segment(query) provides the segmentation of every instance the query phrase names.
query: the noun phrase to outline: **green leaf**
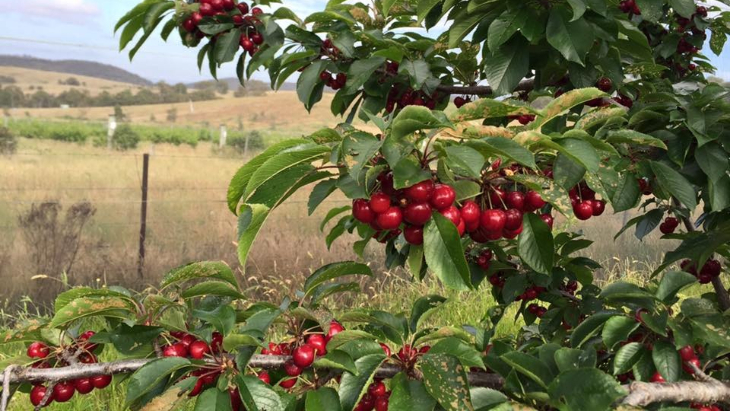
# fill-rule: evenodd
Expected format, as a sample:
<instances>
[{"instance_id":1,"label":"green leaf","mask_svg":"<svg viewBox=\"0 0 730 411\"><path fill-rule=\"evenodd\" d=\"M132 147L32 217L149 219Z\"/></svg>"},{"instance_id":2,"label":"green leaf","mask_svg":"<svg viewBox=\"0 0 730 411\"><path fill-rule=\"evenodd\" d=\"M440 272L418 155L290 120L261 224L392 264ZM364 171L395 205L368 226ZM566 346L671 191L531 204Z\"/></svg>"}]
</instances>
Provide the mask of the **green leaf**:
<instances>
[{"instance_id":1,"label":"green leaf","mask_svg":"<svg viewBox=\"0 0 730 411\"><path fill-rule=\"evenodd\" d=\"M613 349L615 345L628 339L628 337L641 325L634 318L622 316L615 316L608 319L604 325L602 333L602 338L604 343L609 349Z\"/></svg>"},{"instance_id":2,"label":"green leaf","mask_svg":"<svg viewBox=\"0 0 730 411\"><path fill-rule=\"evenodd\" d=\"M627 394L613 377L595 368L586 368L582 369L572 370L560 374L550 386L549 393L551 398L563 398L567 405L566 411L609 410L615 400Z\"/></svg>"},{"instance_id":3,"label":"green leaf","mask_svg":"<svg viewBox=\"0 0 730 411\"><path fill-rule=\"evenodd\" d=\"M301 164L308 164L323 156L326 153L331 152L331 149L325 146L309 144L290 148L268 159L254 171L248 182L247 186L242 198L245 203L253 193L260 187L281 173L291 168ZM289 183L293 186L302 176L292 176L292 180Z\"/></svg>"},{"instance_id":4,"label":"green leaf","mask_svg":"<svg viewBox=\"0 0 730 411\"><path fill-rule=\"evenodd\" d=\"M239 389L243 403L247 410L276 411L284 411L285 408L280 395L269 386L254 376L248 375L243 375L239 374L235 378L236 385Z\"/></svg>"},{"instance_id":5,"label":"green leaf","mask_svg":"<svg viewBox=\"0 0 730 411\"><path fill-rule=\"evenodd\" d=\"M348 275L363 275L372 276L372 271L367 265L350 261L346 261L328 264L320 268L307 278L304 285L305 294L309 294L315 287L325 282Z\"/></svg>"},{"instance_id":6,"label":"green leaf","mask_svg":"<svg viewBox=\"0 0 730 411\"><path fill-rule=\"evenodd\" d=\"M579 348L599 332L606 322L612 317L619 315L615 312L599 312L590 316L579 325L575 329L571 335L570 340L571 346L575 348Z\"/></svg>"},{"instance_id":7,"label":"green leaf","mask_svg":"<svg viewBox=\"0 0 730 411\"><path fill-rule=\"evenodd\" d=\"M670 193L686 207L693 211L697 205L697 200L695 191L691 184L678 172L663 163L652 161L650 164L660 186L665 189Z\"/></svg>"},{"instance_id":8,"label":"green leaf","mask_svg":"<svg viewBox=\"0 0 730 411\"><path fill-rule=\"evenodd\" d=\"M628 173L624 173L620 180L611 200L612 207L616 213L628 210L634 208L634 207L641 196L638 183L634 175Z\"/></svg>"},{"instance_id":9,"label":"green leaf","mask_svg":"<svg viewBox=\"0 0 730 411\"><path fill-rule=\"evenodd\" d=\"M718 143L709 143L698 147L695 151L695 158L699 166L713 183L717 183L722 177L726 176L729 164L728 154Z\"/></svg>"},{"instance_id":10,"label":"green leaf","mask_svg":"<svg viewBox=\"0 0 730 411\"><path fill-rule=\"evenodd\" d=\"M563 347L554 352L554 359L559 371L562 372L583 368L591 368L596 366L597 357L596 353L593 349L583 350L574 349Z\"/></svg>"},{"instance_id":11,"label":"green leaf","mask_svg":"<svg viewBox=\"0 0 730 411\"><path fill-rule=\"evenodd\" d=\"M448 127L453 129L453 126L443 113L438 111L433 111L425 107L419 106L409 106L400 111L391 124L391 137L397 141L416 131L421 130L425 130Z\"/></svg>"},{"instance_id":12,"label":"green leaf","mask_svg":"<svg viewBox=\"0 0 730 411\"><path fill-rule=\"evenodd\" d=\"M656 292L656 298L666 303L670 303L675 299L678 292L687 286L695 283L696 279L694 275L683 271L670 271L665 273L661 280L658 288Z\"/></svg>"},{"instance_id":13,"label":"green leaf","mask_svg":"<svg viewBox=\"0 0 730 411\"><path fill-rule=\"evenodd\" d=\"M664 13L663 9L665 2L664 0L636 0L637 5L641 11L642 17L652 22L656 22L662 17Z\"/></svg>"},{"instance_id":14,"label":"green leaf","mask_svg":"<svg viewBox=\"0 0 730 411\"><path fill-rule=\"evenodd\" d=\"M236 299L244 299L245 297L239 290L227 283L215 281L208 281L203 283L197 284L183 290L181 297L188 299L203 296L215 296L230 297Z\"/></svg>"},{"instance_id":15,"label":"green leaf","mask_svg":"<svg viewBox=\"0 0 730 411\"><path fill-rule=\"evenodd\" d=\"M524 77L529 68L529 53L526 46L526 42L522 37L517 37L497 50L493 50L486 60L485 74L489 83L493 88L495 96L501 96L512 92Z\"/></svg>"},{"instance_id":16,"label":"green leaf","mask_svg":"<svg viewBox=\"0 0 730 411\"><path fill-rule=\"evenodd\" d=\"M200 394L196 401L194 411L228 411L232 410L230 394L226 391L221 391L214 387L207 389Z\"/></svg>"},{"instance_id":17,"label":"green leaf","mask_svg":"<svg viewBox=\"0 0 730 411\"><path fill-rule=\"evenodd\" d=\"M415 60L405 59L400 63L399 70L399 74L406 74L410 79L411 87L415 90L420 90L428 79L433 77L428 63L424 59Z\"/></svg>"},{"instance_id":18,"label":"green leaf","mask_svg":"<svg viewBox=\"0 0 730 411\"><path fill-rule=\"evenodd\" d=\"M162 14L174 8L176 3L166 1L161 3L155 4L149 8L145 14L144 23L143 27L144 27L145 32L150 32L154 30L160 20Z\"/></svg>"},{"instance_id":19,"label":"green leaf","mask_svg":"<svg viewBox=\"0 0 730 411\"><path fill-rule=\"evenodd\" d=\"M413 305L409 325L411 332L416 332L421 321L427 318L434 310L442 305L447 299L438 295L428 295L419 298Z\"/></svg>"},{"instance_id":20,"label":"green leaf","mask_svg":"<svg viewBox=\"0 0 730 411\"><path fill-rule=\"evenodd\" d=\"M493 20L489 27L488 33L487 44L490 51L498 50L499 47L510 39L519 29L525 25L528 15L523 8L516 8L516 9L504 11L500 16Z\"/></svg>"},{"instance_id":21,"label":"green leaf","mask_svg":"<svg viewBox=\"0 0 730 411\"><path fill-rule=\"evenodd\" d=\"M451 146L444 148L447 155L447 162L452 169L459 174L476 178L481 177L481 171L484 165L485 159L479 152L474 149L467 146Z\"/></svg>"},{"instance_id":22,"label":"green leaf","mask_svg":"<svg viewBox=\"0 0 730 411\"><path fill-rule=\"evenodd\" d=\"M553 380L553 375L548 367L540 360L530 355L517 351L513 351L498 357L503 361L507 363L517 371L523 374L543 387L547 388L549 383Z\"/></svg>"},{"instance_id":23,"label":"green leaf","mask_svg":"<svg viewBox=\"0 0 730 411\"><path fill-rule=\"evenodd\" d=\"M235 325L236 319L236 312L230 305L218 305L214 310L193 309L192 314L193 316L211 324L215 329L221 332L221 334L225 335L229 334Z\"/></svg>"},{"instance_id":24,"label":"green leaf","mask_svg":"<svg viewBox=\"0 0 730 411\"><path fill-rule=\"evenodd\" d=\"M342 145L342 152L345 164L348 168L351 176L356 179L359 175L361 171L378 152L383 142L371 134L364 132L355 132L347 135L344 139Z\"/></svg>"},{"instance_id":25,"label":"green leaf","mask_svg":"<svg viewBox=\"0 0 730 411\"><path fill-rule=\"evenodd\" d=\"M115 32L124 25L129 22L136 17L146 14L149 8L158 3L165 1L166 0L145 0L138 4L131 10L118 20L114 28L114 32ZM120 50L124 48L121 46Z\"/></svg>"},{"instance_id":26,"label":"green leaf","mask_svg":"<svg viewBox=\"0 0 730 411\"><path fill-rule=\"evenodd\" d=\"M584 1L585 0L568 0L568 4L570 5L573 10L573 16L571 20L571 22L575 21L582 17L586 10L586 5Z\"/></svg>"},{"instance_id":27,"label":"green leaf","mask_svg":"<svg viewBox=\"0 0 730 411\"><path fill-rule=\"evenodd\" d=\"M314 363L315 367L337 369L349 372L353 374L357 374L357 369L354 361L346 352L339 350L334 350L328 347L329 351L325 356L317 358Z\"/></svg>"},{"instance_id":28,"label":"green leaf","mask_svg":"<svg viewBox=\"0 0 730 411\"><path fill-rule=\"evenodd\" d=\"M308 215L312 215L319 205L336 190L337 179L330 179L328 180L322 181L315 186L310 194L308 202Z\"/></svg>"},{"instance_id":29,"label":"green leaf","mask_svg":"<svg viewBox=\"0 0 730 411\"><path fill-rule=\"evenodd\" d=\"M554 48L562 54L565 59L579 64L584 67L584 57L590 49L594 41L593 30L586 20L582 18L575 21L569 21L569 12L563 8L556 7L551 10L546 30L546 35L548 43Z\"/></svg>"},{"instance_id":30,"label":"green leaf","mask_svg":"<svg viewBox=\"0 0 730 411\"><path fill-rule=\"evenodd\" d=\"M502 118L510 115L529 114L537 113L528 106L513 105L505 102L486 98L482 98L466 104L450 114L448 118L451 122L458 123L480 119L497 118Z\"/></svg>"},{"instance_id":31,"label":"green leaf","mask_svg":"<svg viewBox=\"0 0 730 411\"><path fill-rule=\"evenodd\" d=\"M232 61L235 57L239 49L240 33L238 30L231 30L231 31L221 36L215 43L215 47L214 51L215 61L219 64L221 64Z\"/></svg>"},{"instance_id":32,"label":"green leaf","mask_svg":"<svg viewBox=\"0 0 730 411\"><path fill-rule=\"evenodd\" d=\"M239 350L243 347L257 347L261 345L260 341L257 338L247 334L229 334L224 337L223 344L223 348L228 351Z\"/></svg>"},{"instance_id":33,"label":"green leaf","mask_svg":"<svg viewBox=\"0 0 730 411\"><path fill-rule=\"evenodd\" d=\"M471 392L472 402L475 410L484 411L494 409L500 409L495 407L508 401L508 397L496 390L483 387L472 387Z\"/></svg>"},{"instance_id":34,"label":"green leaf","mask_svg":"<svg viewBox=\"0 0 730 411\"><path fill-rule=\"evenodd\" d=\"M621 347L616 353L613 364L613 374L616 375L622 374L630 370L633 366L640 358L644 354L645 350L642 344L635 342L631 342Z\"/></svg>"},{"instance_id":35,"label":"green leaf","mask_svg":"<svg viewBox=\"0 0 730 411\"><path fill-rule=\"evenodd\" d=\"M432 218L426 225L424 231L424 253L428 267L449 288L465 291L471 288L471 274L465 258L464 252L456 226L449 220L439 213L434 213Z\"/></svg>"},{"instance_id":36,"label":"green leaf","mask_svg":"<svg viewBox=\"0 0 730 411\"><path fill-rule=\"evenodd\" d=\"M127 319L133 317L137 310L136 305L127 298L123 298L112 296L100 296L96 297L84 297L78 298L63 307L60 311L56 312L48 327L55 328L62 327L80 319L96 316L101 316L114 318Z\"/></svg>"},{"instance_id":37,"label":"green leaf","mask_svg":"<svg viewBox=\"0 0 730 411\"><path fill-rule=\"evenodd\" d=\"M599 296L599 298L603 298L610 302L619 302L630 301L642 306L651 305L654 301L654 296L650 293L646 291L634 284L618 281L604 287Z\"/></svg>"},{"instance_id":38,"label":"green leaf","mask_svg":"<svg viewBox=\"0 0 730 411\"><path fill-rule=\"evenodd\" d=\"M663 210L655 209L650 211L646 214L637 222L636 227L635 235L637 239L641 240L647 235L653 231L659 224L663 216Z\"/></svg>"},{"instance_id":39,"label":"green leaf","mask_svg":"<svg viewBox=\"0 0 730 411\"><path fill-rule=\"evenodd\" d=\"M79 287L77 288L73 288L62 293L57 296L54 303L54 311L58 312L70 303L78 298L85 297L116 297L129 300L132 305L136 301L127 293L105 288L100 289L88 287Z\"/></svg>"},{"instance_id":40,"label":"green leaf","mask_svg":"<svg viewBox=\"0 0 730 411\"><path fill-rule=\"evenodd\" d=\"M191 363L188 359L177 357L167 357L154 360L146 364L131 375L127 386L126 401L128 405L138 400L162 382L167 380L173 372L183 369L191 365Z\"/></svg>"},{"instance_id":41,"label":"green leaf","mask_svg":"<svg viewBox=\"0 0 730 411\"><path fill-rule=\"evenodd\" d=\"M238 284L230 267L225 262L219 261L206 261L187 264L172 270L165 275L161 283L162 289L191 280L198 280L217 279L228 283L238 289Z\"/></svg>"},{"instance_id":42,"label":"green leaf","mask_svg":"<svg viewBox=\"0 0 730 411\"><path fill-rule=\"evenodd\" d=\"M373 75L376 70L384 65L385 61L385 57L376 56L365 59L359 59L352 63L347 73L347 83L343 89L343 93L349 95L355 94Z\"/></svg>"},{"instance_id":43,"label":"green leaf","mask_svg":"<svg viewBox=\"0 0 730 411\"><path fill-rule=\"evenodd\" d=\"M426 390L422 382L417 380L410 380L403 372L399 373L390 381L391 395L389 399L389 409L398 410L421 411L432 411L436 405L436 401L429 394Z\"/></svg>"},{"instance_id":44,"label":"green leaf","mask_svg":"<svg viewBox=\"0 0 730 411\"><path fill-rule=\"evenodd\" d=\"M340 403L337 393L333 388L328 387L324 387L314 391L307 392L305 402L305 411L339 411L342 409Z\"/></svg>"},{"instance_id":45,"label":"green leaf","mask_svg":"<svg viewBox=\"0 0 730 411\"><path fill-rule=\"evenodd\" d=\"M486 156L497 155L501 157L506 157L527 167L533 169L537 168L533 154L514 140L497 137L487 137L477 141L476 140L467 142L468 145L476 149Z\"/></svg>"},{"instance_id":46,"label":"green leaf","mask_svg":"<svg viewBox=\"0 0 730 411\"><path fill-rule=\"evenodd\" d=\"M428 353L419 361L420 367L423 374L423 382L426 389L431 396L446 410L460 411L467 410L473 410L467 377L465 369L460 363L457 358L447 354L434 354Z\"/></svg>"},{"instance_id":47,"label":"green leaf","mask_svg":"<svg viewBox=\"0 0 730 411\"><path fill-rule=\"evenodd\" d=\"M653 272L652 277L664 270L669 265L683 258L688 258L694 261L698 266L702 266L713 253L720 247L730 241L730 222L725 222L718 225L715 230L701 233L685 240L674 250L666 253L662 264Z\"/></svg>"},{"instance_id":48,"label":"green leaf","mask_svg":"<svg viewBox=\"0 0 730 411\"><path fill-rule=\"evenodd\" d=\"M621 143L625 143L630 145L647 146L660 148L666 150L667 146L662 140L640 132L632 130L619 130L617 131L611 131L606 138L606 142L614 144Z\"/></svg>"},{"instance_id":49,"label":"green leaf","mask_svg":"<svg viewBox=\"0 0 730 411\"><path fill-rule=\"evenodd\" d=\"M531 268L539 273L550 274L553 268L554 248L553 239L551 231L547 224L536 215L527 213L523 219L523 230L518 239L518 253L521 259Z\"/></svg>"},{"instance_id":50,"label":"green leaf","mask_svg":"<svg viewBox=\"0 0 730 411\"><path fill-rule=\"evenodd\" d=\"M549 103L544 109L540 111L540 115L530 124L529 128L533 130L538 130L544 125L565 112L575 107L583 104L591 100L607 95L596 88L584 88L569 91Z\"/></svg>"},{"instance_id":51,"label":"green leaf","mask_svg":"<svg viewBox=\"0 0 730 411\"><path fill-rule=\"evenodd\" d=\"M379 354L372 354L366 355L358 359L355 363L357 370L357 374L346 372L342 375L341 381L339 387L339 394L340 402L345 411L351 411L367 391L374 378L375 373L385 359L385 355L381 353Z\"/></svg>"},{"instance_id":52,"label":"green leaf","mask_svg":"<svg viewBox=\"0 0 730 411\"><path fill-rule=\"evenodd\" d=\"M238 219L238 255L239 261L245 272L247 258L252 245L270 212L269 208L260 204L247 204L243 206Z\"/></svg>"},{"instance_id":53,"label":"green leaf","mask_svg":"<svg viewBox=\"0 0 730 411\"><path fill-rule=\"evenodd\" d=\"M664 378L668 382L674 382L678 381L680 374L680 358L678 353L673 344L665 341L656 341L653 346L652 353L652 359L657 370Z\"/></svg>"},{"instance_id":54,"label":"green leaf","mask_svg":"<svg viewBox=\"0 0 730 411\"><path fill-rule=\"evenodd\" d=\"M329 61L323 60L319 60L314 62L313 62L302 72L297 81L297 94L300 100L308 111L321 99L324 85L319 75L324 71Z\"/></svg>"},{"instance_id":55,"label":"green leaf","mask_svg":"<svg viewBox=\"0 0 730 411\"><path fill-rule=\"evenodd\" d=\"M674 10L676 12L682 16L687 18L691 18L694 14L696 10L696 6L694 0L669 0L669 4Z\"/></svg>"},{"instance_id":56,"label":"green leaf","mask_svg":"<svg viewBox=\"0 0 730 411\"><path fill-rule=\"evenodd\" d=\"M468 344L460 339L452 337L448 337L441 340L431 347L429 354L447 354L457 358L462 365L466 368L476 367L484 369L484 364L480 352L475 349L473 344Z\"/></svg>"}]
</instances>

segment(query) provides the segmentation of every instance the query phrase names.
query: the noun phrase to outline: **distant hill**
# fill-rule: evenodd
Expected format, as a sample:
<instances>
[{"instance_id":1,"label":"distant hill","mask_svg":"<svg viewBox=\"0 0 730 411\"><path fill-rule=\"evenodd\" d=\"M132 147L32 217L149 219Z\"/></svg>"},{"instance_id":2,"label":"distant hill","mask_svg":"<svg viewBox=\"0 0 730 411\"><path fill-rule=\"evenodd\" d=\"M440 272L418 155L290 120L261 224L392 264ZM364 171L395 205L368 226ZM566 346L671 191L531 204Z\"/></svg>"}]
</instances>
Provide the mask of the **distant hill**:
<instances>
[{"instance_id":1,"label":"distant hill","mask_svg":"<svg viewBox=\"0 0 730 411\"><path fill-rule=\"evenodd\" d=\"M218 82L227 83L230 90L236 90L240 85L239 80L236 78L230 77L232 78L224 78L218 79ZM289 82L285 82L280 89L282 91L296 91L296 84ZM247 82L251 82L259 86L263 85L268 91L269 83L256 80L247 80ZM201 81L187 84L188 87L197 88L202 84L200 83L205 83L208 81Z\"/></svg>"},{"instance_id":2,"label":"distant hill","mask_svg":"<svg viewBox=\"0 0 730 411\"><path fill-rule=\"evenodd\" d=\"M114 66L89 61L77 60L49 60L26 56L0 55L0 66L10 66L45 71L65 73L98 78L113 81L143 86L150 86L154 84L147 79Z\"/></svg>"}]
</instances>

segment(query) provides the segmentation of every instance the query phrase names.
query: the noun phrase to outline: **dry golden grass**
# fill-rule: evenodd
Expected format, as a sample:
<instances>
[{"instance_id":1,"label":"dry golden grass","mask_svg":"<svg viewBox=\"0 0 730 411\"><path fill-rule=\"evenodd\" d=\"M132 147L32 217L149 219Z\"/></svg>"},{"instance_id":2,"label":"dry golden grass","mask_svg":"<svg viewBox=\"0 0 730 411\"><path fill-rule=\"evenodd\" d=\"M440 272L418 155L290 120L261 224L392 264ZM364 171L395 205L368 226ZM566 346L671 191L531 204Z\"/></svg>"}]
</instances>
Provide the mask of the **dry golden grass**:
<instances>
[{"instance_id":1,"label":"dry golden grass","mask_svg":"<svg viewBox=\"0 0 730 411\"><path fill-rule=\"evenodd\" d=\"M11 85L20 87L24 93L30 94L42 87L43 90L51 94L56 95L71 89L82 90L86 90L93 96L97 95L104 91L114 94L126 90L131 90L135 93L142 87L131 84L72 74L45 71L16 67L0 66L0 76L9 76L14 78L17 82ZM77 86L72 86L59 84L59 80L64 81L71 77L75 78L83 85Z\"/></svg>"}]
</instances>

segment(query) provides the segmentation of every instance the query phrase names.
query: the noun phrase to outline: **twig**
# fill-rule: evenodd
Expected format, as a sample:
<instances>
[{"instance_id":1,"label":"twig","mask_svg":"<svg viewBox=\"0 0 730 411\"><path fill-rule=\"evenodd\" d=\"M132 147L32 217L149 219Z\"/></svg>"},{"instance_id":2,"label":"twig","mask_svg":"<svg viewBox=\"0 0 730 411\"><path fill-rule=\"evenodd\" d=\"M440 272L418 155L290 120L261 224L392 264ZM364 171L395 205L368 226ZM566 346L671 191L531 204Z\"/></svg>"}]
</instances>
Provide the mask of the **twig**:
<instances>
[{"instance_id":1,"label":"twig","mask_svg":"<svg viewBox=\"0 0 730 411\"><path fill-rule=\"evenodd\" d=\"M3 374L2 397L0 401L0 411L7 411L7 406L9 402L10 396L10 381L11 375L15 367L14 365L10 365L4 370Z\"/></svg>"},{"instance_id":2,"label":"twig","mask_svg":"<svg viewBox=\"0 0 730 411\"><path fill-rule=\"evenodd\" d=\"M36 406L35 405L34 411L39 411L44 407L50 403L56 383L54 382L53 382L46 387L46 391L40 403Z\"/></svg>"}]
</instances>

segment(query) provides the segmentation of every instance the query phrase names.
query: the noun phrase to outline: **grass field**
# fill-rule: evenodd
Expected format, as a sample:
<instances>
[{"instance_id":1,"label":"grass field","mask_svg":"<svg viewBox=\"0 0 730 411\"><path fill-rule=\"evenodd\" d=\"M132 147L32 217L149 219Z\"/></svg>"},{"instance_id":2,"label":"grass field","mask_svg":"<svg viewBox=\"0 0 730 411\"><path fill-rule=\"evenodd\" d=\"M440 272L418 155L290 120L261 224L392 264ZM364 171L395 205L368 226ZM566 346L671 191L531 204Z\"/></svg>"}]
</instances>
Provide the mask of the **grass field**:
<instances>
[{"instance_id":1,"label":"grass field","mask_svg":"<svg viewBox=\"0 0 730 411\"><path fill-rule=\"evenodd\" d=\"M45 91L51 94L56 95L68 90L74 89L79 90L87 90L90 95L94 96L104 91L114 94L126 90L130 90L136 93L142 87L127 83L118 82L91 77L65 73L61 73L6 66L0 66L0 76L6 76L14 78L16 82L11 84L22 89L24 93L31 94L40 88ZM61 84L58 81L64 81L71 77L75 78L82 84L79 86L72 86Z\"/></svg>"}]
</instances>

